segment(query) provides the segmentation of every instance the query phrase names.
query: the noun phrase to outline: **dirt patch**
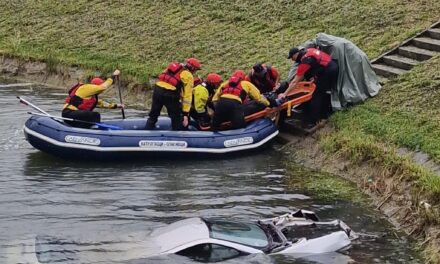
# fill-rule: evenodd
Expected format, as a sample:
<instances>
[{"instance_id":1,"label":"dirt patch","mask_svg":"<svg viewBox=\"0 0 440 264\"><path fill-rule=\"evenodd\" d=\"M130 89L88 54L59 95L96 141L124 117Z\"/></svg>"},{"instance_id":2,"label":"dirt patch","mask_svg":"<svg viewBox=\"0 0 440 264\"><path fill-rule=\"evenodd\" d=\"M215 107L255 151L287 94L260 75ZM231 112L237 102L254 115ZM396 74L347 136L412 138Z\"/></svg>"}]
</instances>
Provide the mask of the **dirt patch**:
<instances>
[{"instance_id":1,"label":"dirt patch","mask_svg":"<svg viewBox=\"0 0 440 264\"><path fill-rule=\"evenodd\" d=\"M29 61L22 60L5 56L1 56L0 59L0 73L5 76L11 78L28 81L54 88L61 88L66 89L66 87L74 83L87 77L86 72L78 67L67 67L58 65L52 69L45 62Z\"/></svg>"},{"instance_id":2,"label":"dirt patch","mask_svg":"<svg viewBox=\"0 0 440 264\"><path fill-rule=\"evenodd\" d=\"M30 82L52 88L62 89L66 91L74 84L78 82L83 82L93 76L97 76L102 75L98 72L87 71L78 67L58 65L53 65L44 62L28 60L23 60L6 56L0 56L0 74L5 77L19 81ZM137 83L121 79L121 83L120 83L125 105L132 108L141 109L147 109L147 106L151 105L151 85L156 80L152 79L150 83L144 84ZM116 93L107 95L113 97L117 98L116 90L112 90Z\"/></svg>"},{"instance_id":3,"label":"dirt patch","mask_svg":"<svg viewBox=\"0 0 440 264\"><path fill-rule=\"evenodd\" d=\"M413 182L406 181L404 175L399 175L399 172L391 171L385 167L372 166L372 162L366 161L356 164L344 158L337 154L326 154L319 144L319 138L326 135L328 133L332 133L332 128L329 125L309 136L302 135L296 136L289 135L284 137L290 142L285 146L285 150L292 149L292 157L298 162L307 167L338 175L356 184L358 188L371 197L372 204L385 215L393 225L404 231L409 235L418 239L425 254L426 259L432 263L440 263L440 226L430 221L430 217L439 217L431 209L431 205L423 200L423 193L414 186ZM420 159L420 154L411 154L407 151L402 151L401 155L411 155Z\"/></svg>"}]
</instances>

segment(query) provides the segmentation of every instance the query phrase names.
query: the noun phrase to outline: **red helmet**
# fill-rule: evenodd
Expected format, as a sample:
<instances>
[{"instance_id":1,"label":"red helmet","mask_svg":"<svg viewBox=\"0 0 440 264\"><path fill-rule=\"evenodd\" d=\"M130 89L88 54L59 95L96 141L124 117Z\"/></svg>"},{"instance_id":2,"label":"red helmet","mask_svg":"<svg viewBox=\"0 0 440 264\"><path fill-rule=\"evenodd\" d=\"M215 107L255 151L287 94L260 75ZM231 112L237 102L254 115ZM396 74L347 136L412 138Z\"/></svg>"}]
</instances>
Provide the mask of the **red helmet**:
<instances>
[{"instance_id":1,"label":"red helmet","mask_svg":"<svg viewBox=\"0 0 440 264\"><path fill-rule=\"evenodd\" d=\"M222 81L222 77L219 75L215 73L210 73L207 75L206 82L210 83L214 85L219 85Z\"/></svg>"},{"instance_id":2,"label":"red helmet","mask_svg":"<svg viewBox=\"0 0 440 264\"><path fill-rule=\"evenodd\" d=\"M192 68L192 70L200 70L201 68L201 64L199 60L194 58L190 58L186 59L186 65Z\"/></svg>"},{"instance_id":3,"label":"red helmet","mask_svg":"<svg viewBox=\"0 0 440 264\"><path fill-rule=\"evenodd\" d=\"M242 70L236 70L233 74L232 76L239 77L237 78L244 79L246 77L246 73Z\"/></svg>"},{"instance_id":4,"label":"red helmet","mask_svg":"<svg viewBox=\"0 0 440 264\"><path fill-rule=\"evenodd\" d=\"M96 77L91 80L91 84L98 85L102 85L100 84L104 83L104 80L98 77Z\"/></svg>"}]
</instances>

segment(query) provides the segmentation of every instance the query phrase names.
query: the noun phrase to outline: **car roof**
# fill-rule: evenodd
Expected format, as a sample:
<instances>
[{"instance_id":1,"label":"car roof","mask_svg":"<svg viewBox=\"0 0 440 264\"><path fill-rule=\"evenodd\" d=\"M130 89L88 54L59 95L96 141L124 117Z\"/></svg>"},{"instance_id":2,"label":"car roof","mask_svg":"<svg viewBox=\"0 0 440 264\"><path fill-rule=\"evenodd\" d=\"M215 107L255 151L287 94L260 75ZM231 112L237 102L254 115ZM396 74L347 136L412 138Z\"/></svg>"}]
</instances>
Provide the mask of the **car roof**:
<instances>
[{"instance_id":1,"label":"car roof","mask_svg":"<svg viewBox=\"0 0 440 264\"><path fill-rule=\"evenodd\" d=\"M190 218L178 221L164 227L159 228L150 233L152 241L155 245L159 247L158 250L161 252L165 252L170 250L176 247L199 240L205 239L209 239L209 230L205 222L199 217Z\"/></svg>"}]
</instances>

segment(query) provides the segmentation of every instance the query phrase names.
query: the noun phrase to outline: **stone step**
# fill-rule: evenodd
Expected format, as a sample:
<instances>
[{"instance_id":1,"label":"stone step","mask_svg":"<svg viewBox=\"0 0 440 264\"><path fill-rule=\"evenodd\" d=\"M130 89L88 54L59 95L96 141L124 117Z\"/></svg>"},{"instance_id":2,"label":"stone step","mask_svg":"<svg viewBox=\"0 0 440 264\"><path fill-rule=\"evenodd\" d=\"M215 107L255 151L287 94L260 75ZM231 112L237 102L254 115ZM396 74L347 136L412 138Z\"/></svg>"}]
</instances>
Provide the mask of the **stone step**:
<instances>
[{"instance_id":1,"label":"stone step","mask_svg":"<svg viewBox=\"0 0 440 264\"><path fill-rule=\"evenodd\" d=\"M395 54L392 55L384 56L383 59L385 63L385 64L402 69L407 70L409 70L419 63L419 62L410 58L409 58Z\"/></svg>"},{"instance_id":2,"label":"stone step","mask_svg":"<svg viewBox=\"0 0 440 264\"><path fill-rule=\"evenodd\" d=\"M417 38L414 38L412 41L414 45L420 48L438 52L440 52L440 40L435 39L426 37L421 37Z\"/></svg>"},{"instance_id":3,"label":"stone step","mask_svg":"<svg viewBox=\"0 0 440 264\"><path fill-rule=\"evenodd\" d=\"M380 75L386 77L394 77L398 75L402 74L406 72L406 70L401 69L390 66L383 64L373 64L372 66L377 75Z\"/></svg>"},{"instance_id":4,"label":"stone step","mask_svg":"<svg viewBox=\"0 0 440 264\"><path fill-rule=\"evenodd\" d=\"M419 48L414 46L403 46L398 48L398 54L412 59L420 61L427 60L434 56L436 54L435 52L424 49Z\"/></svg>"},{"instance_id":5,"label":"stone step","mask_svg":"<svg viewBox=\"0 0 440 264\"><path fill-rule=\"evenodd\" d=\"M440 28L432 28L426 31L426 35L431 38L440 40Z\"/></svg>"}]
</instances>

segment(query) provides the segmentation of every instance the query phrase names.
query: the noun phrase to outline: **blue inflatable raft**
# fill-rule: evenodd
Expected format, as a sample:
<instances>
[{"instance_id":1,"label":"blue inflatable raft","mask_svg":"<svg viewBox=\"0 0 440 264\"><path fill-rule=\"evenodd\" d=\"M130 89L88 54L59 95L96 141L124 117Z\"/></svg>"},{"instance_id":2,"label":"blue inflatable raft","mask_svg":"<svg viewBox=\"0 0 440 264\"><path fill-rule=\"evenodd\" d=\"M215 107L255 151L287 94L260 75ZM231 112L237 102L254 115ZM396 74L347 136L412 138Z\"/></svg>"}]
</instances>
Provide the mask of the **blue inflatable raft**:
<instances>
[{"instance_id":1,"label":"blue inflatable raft","mask_svg":"<svg viewBox=\"0 0 440 264\"><path fill-rule=\"evenodd\" d=\"M74 159L103 160L117 158L126 158L150 156L160 154L183 154L187 155L198 154L218 154L229 153L259 148L277 135L278 130L275 124L268 118L262 118L249 123L246 128L233 130L215 132L207 131L198 131L190 126L190 131L171 131L171 123L168 117L160 117L155 130L144 130L146 119L127 119L106 121L105 124L120 126L121 130L106 130L77 128L50 117L46 116L33 115L25 122L24 133L27 141L34 147L44 152L60 157Z\"/></svg>"}]
</instances>

